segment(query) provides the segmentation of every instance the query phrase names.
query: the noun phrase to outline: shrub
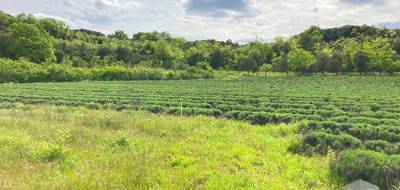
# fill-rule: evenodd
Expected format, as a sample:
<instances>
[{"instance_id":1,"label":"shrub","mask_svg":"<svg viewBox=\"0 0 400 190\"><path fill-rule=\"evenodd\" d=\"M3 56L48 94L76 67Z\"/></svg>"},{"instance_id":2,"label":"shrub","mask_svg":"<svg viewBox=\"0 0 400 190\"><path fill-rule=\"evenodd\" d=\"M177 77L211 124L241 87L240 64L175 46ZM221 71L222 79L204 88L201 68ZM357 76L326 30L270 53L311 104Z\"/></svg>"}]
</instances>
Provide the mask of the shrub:
<instances>
[{"instance_id":1,"label":"shrub","mask_svg":"<svg viewBox=\"0 0 400 190\"><path fill-rule=\"evenodd\" d=\"M337 183L344 184L350 183L356 180L361 179L365 180L377 185L383 189L390 189L394 187L398 187L400 184L400 156L388 156L384 154L371 151L359 150L351 150L349 151L344 151L340 153L336 160L331 161L330 166L330 174L333 181Z\"/></svg>"},{"instance_id":2,"label":"shrub","mask_svg":"<svg viewBox=\"0 0 400 190\"><path fill-rule=\"evenodd\" d=\"M86 104L86 107L89 109L93 110L97 110L102 108L102 105L98 103L92 103L94 102Z\"/></svg>"},{"instance_id":3,"label":"shrub","mask_svg":"<svg viewBox=\"0 0 400 190\"><path fill-rule=\"evenodd\" d=\"M359 139L350 135L344 134L336 135L330 134L323 132L313 132L306 134L300 142L300 145L295 149L294 153L302 153L306 155L311 155L316 153L319 154L323 154L323 155L327 154L329 149L332 149L336 151L341 151L350 149L354 149L361 148L362 144Z\"/></svg>"},{"instance_id":4,"label":"shrub","mask_svg":"<svg viewBox=\"0 0 400 190\"><path fill-rule=\"evenodd\" d=\"M247 119L248 120L253 124L260 124L262 125L267 123L271 121L270 118L270 117L267 113L261 112L258 112L254 113L248 116Z\"/></svg>"},{"instance_id":5,"label":"shrub","mask_svg":"<svg viewBox=\"0 0 400 190\"><path fill-rule=\"evenodd\" d=\"M160 113L164 112L164 108L162 106L156 105L152 105L150 106L146 106L141 109L154 113Z\"/></svg>"},{"instance_id":6,"label":"shrub","mask_svg":"<svg viewBox=\"0 0 400 190\"><path fill-rule=\"evenodd\" d=\"M400 152L399 148L396 144L392 143L382 140L370 140L365 142L365 147L368 149L388 154L400 154Z\"/></svg>"}]
</instances>

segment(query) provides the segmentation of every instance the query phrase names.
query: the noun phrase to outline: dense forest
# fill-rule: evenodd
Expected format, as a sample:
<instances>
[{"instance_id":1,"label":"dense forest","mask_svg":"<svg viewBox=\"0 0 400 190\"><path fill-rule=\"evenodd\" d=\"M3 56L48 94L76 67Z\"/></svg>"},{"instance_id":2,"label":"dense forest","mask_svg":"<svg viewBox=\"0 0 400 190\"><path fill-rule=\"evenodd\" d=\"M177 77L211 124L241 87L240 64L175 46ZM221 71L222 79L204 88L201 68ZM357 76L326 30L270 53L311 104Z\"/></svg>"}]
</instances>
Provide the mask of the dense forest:
<instances>
[{"instance_id":1,"label":"dense forest","mask_svg":"<svg viewBox=\"0 0 400 190\"><path fill-rule=\"evenodd\" d=\"M75 30L71 29L63 22L50 18L38 19L31 15L21 14L15 17L0 11L0 82L70 81L91 80L117 80L213 78L213 70L234 70L252 72L294 72L302 75L312 73L349 73L356 72L363 74L370 72L390 74L400 71L400 30L383 29L371 26L345 26L337 28L325 29L313 26L302 33L286 39L278 36L273 42L265 42L258 40L242 45L234 43L230 40L224 41L209 40L193 41L172 37L168 32L143 32L135 34L131 37L123 31L119 30L110 35L105 35L99 32L83 29Z\"/></svg>"}]
</instances>

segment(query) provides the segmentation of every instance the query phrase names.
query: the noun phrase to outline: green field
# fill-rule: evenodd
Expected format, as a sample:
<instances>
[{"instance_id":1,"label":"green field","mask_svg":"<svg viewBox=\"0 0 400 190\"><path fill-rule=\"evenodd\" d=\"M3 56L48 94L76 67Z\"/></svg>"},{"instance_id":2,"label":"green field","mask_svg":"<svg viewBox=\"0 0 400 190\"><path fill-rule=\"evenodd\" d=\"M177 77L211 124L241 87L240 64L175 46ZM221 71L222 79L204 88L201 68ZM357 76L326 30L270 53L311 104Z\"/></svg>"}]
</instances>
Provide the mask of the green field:
<instances>
[{"instance_id":1,"label":"green field","mask_svg":"<svg viewBox=\"0 0 400 190\"><path fill-rule=\"evenodd\" d=\"M147 189L161 188L172 189L213 189L217 188L270 189L282 189L284 184L287 189L328 189L362 178L388 189L400 186L400 79L395 76L324 76L291 77L276 76L264 78L240 78L227 80L143 81L117 82L39 83L15 84L0 84L0 105L3 124L0 146L5 164L0 166L4 170L2 176L16 176L5 181L3 186L11 187L15 185L11 179L32 180L21 183L23 189L34 183L37 187L90 189L95 187L116 188L139 187ZM32 163L38 164L39 172L34 172L35 178L13 167L17 166L23 168ZM57 131L74 140L60 144ZM43 184L43 179L50 176L53 181ZM142 151L151 150L150 157L142 158L148 155ZM145 169L142 162L149 162ZM93 173L85 173L89 168ZM61 106L80 107L67 108ZM62 107L48 107L54 105Z\"/></svg>"},{"instance_id":2,"label":"green field","mask_svg":"<svg viewBox=\"0 0 400 190\"><path fill-rule=\"evenodd\" d=\"M290 142L297 138L295 125L283 125L267 127L256 127L243 122L237 122L200 116L188 117L164 116L132 111L91 110L80 108L37 106L29 106L18 104L16 108L0 109L0 189L200 189L332 189L328 177L328 157L304 157L286 152Z\"/></svg>"}]
</instances>

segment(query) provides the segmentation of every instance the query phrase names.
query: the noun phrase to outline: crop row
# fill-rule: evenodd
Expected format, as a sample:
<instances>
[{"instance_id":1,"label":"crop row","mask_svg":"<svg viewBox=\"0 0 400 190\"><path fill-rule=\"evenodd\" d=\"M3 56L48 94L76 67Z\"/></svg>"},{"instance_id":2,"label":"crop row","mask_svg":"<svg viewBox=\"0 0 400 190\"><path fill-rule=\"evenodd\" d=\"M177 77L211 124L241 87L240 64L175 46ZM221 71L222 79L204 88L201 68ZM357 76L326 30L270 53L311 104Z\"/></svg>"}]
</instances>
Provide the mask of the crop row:
<instances>
[{"instance_id":1,"label":"crop row","mask_svg":"<svg viewBox=\"0 0 400 190\"><path fill-rule=\"evenodd\" d=\"M391 154L399 154L397 143L400 139L400 79L395 77L305 77L281 78L277 77L266 80L246 80L228 81L208 80L186 81L153 81L54 83L14 84L0 84L0 102L22 102L30 104L49 104L79 106L86 106L92 109L106 108L120 110L124 109L135 110L144 110L157 113L192 115L206 115L248 121L254 124L279 123L290 123L305 120L309 120L307 127L303 127L305 138L301 149L305 152L324 152L330 148L336 150L359 148L364 148ZM319 139L312 141L307 141L307 139Z\"/></svg>"}]
</instances>

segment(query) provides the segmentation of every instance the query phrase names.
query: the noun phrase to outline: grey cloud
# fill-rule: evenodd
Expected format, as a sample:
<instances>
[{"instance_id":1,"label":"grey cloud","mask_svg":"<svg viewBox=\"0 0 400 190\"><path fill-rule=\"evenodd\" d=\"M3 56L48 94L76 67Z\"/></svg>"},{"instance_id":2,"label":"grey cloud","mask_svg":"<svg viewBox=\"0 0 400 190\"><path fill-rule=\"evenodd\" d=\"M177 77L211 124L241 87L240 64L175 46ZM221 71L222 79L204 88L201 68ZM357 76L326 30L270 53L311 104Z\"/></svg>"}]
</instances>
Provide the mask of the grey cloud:
<instances>
[{"instance_id":1,"label":"grey cloud","mask_svg":"<svg viewBox=\"0 0 400 190\"><path fill-rule=\"evenodd\" d=\"M186 12L190 14L208 16L217 17L238 16L249 15L250 13L250 9L248 0L189 0L185 7L186 8Z\"/></svg>"}]
</instances>

